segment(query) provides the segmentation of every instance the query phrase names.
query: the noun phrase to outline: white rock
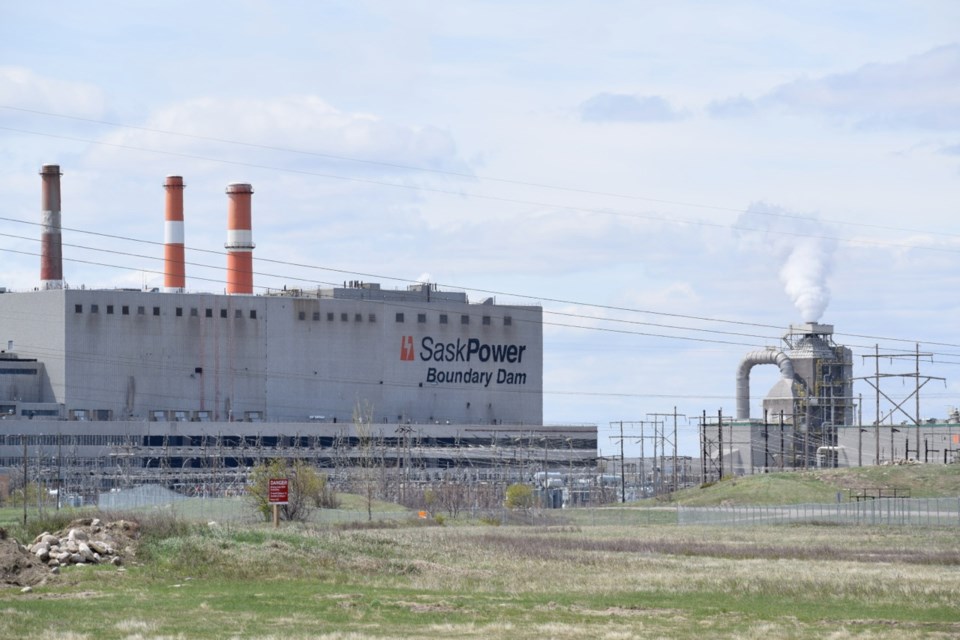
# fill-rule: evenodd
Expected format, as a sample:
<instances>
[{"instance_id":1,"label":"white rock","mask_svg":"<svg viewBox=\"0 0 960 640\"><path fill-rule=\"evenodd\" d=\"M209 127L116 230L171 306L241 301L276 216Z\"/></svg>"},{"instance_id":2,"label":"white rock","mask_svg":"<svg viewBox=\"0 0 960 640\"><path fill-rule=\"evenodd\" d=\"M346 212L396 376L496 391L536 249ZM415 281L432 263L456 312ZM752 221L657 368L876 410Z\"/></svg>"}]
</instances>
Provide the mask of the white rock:
<instances>
[{"instance_id":1,"label":"white rock","mask_svg":"<svg viewBox=\"0 0 960 640\"><path fill-rule=\"evenodd\" d=\"M28 586L24 586L21 590L20 589L21 593L30 593L32 592L32 588Z\"/></svg>"},{"instance_id":2,"label":"white rock","mask_svg":"<svg viewBox=\"0 0 960 640\"><path fill-rule=\"evenodd\" d=\"M92 551L86 543L82 542L78 546L78 554L83 558L84 562L97 562Z\"/></svg>"},{"instance_id":3,"label":"white rock","mask_svg":"<svg viewBox=\"0 0 960 640\"><path fill-rule=\"evenodd\" d=\"M88 540L88 535L81 529L74 528L70 530L68 535L68 539L72 541L84 541Z\"/></svg>"},{"instance_id":4,"label":"white rock","mask_svg":"<svg viewBox=\"0 0 960 640\"><path fill-rule=\"evenodd\" d=\"M41 542L46 543L52 547L60 543L59 537L49 534L45 534L41 536Z\"/></svg>"}]
</instances>

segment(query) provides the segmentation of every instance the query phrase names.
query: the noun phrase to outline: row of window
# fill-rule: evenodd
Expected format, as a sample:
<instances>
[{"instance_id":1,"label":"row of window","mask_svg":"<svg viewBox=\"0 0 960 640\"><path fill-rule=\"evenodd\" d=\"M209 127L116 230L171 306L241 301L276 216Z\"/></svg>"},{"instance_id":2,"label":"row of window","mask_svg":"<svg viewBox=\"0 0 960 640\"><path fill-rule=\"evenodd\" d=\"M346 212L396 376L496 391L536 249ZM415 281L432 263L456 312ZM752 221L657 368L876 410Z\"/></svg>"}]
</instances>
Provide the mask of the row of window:
<instances>
[{"instance_id":1,"label":"row of window","mask_svg":"<svg viewBox=\"0 0 960 640\"><path fill-rule=\"evenodd\" d=\"M439 316L439 325L449 324L449 315L442 312ZM423 324L427 322L427 313L417 313L417 324ZM470 325L470 316L466 314L460 314L460 325ZM402 312L397 312L394 319L398 323L405 323L406 314ZM484 315L481 319L481 324L486 327L492 324L491 316ZM147 307L141 305L136 307L136 315L146 315ZM199 317L200 309L194 307L189 309L189 317ZM364 318L364 313L353 313L353 322L362 322ZM207 308L203 310L205 318L214 318L214 309ZM98 314L100 305L91 303L89 310L90 314ZM121 308L121 315L131 315L131 307L124 304ZM114 305L105 305L106 315L112 315L116 312ZM161 316L161 308L158 306L152 306L152 316ZM312 321L321 321L321 312L315 310L312 314ZM175 317L182 317L184 313L184 307L175 307ZM370 313L366 315L367 322L374 323L377 319L376 314ZM512 326L512 316L504 316L503 326ZM345 322L349 321L350 314L343 311L340 315L340 321ZM326 320L331 322L335 320L336 314L332 312L326 312ZM219 309L219 318L228 318L228 309ZM298 319L302 321L307 320L307 312L301 310L298 314ZM234 309L234 318L243 318L243 311L239 309ZM83 314L83 304L75 304L75 313ZM257 319L256 309L249 309L249 319Z\"/></svg>"},{"instance_id":2,"label":"row of window","mask_svg":"<svg viewBox=\"0 0 960 640\"><path fill-rule=\"evenodd\" d=\"M406 314L403 312L397 312L394 319L398 323L406 323ZM438 318L441 325L449 324L449 315L445 313L441 313ZM422 324L427 323L427 313L417 313L417 323ZM465 314L461 314L460 319L460 325L470 325L470 316ZM482 326L488 326L492 324L491 316L484 315L481 319ZM349 321L350 317L349 313L344 312L339 314L341 323ZM320 321L322 316L320 311L314 311L312 314L312 321ZM506 315L503 319L504 326L512 326L512 317ZM333 312L326 312L326 320L331 322L335 320L336 314ZM354 313L353 318L354 322L362 322L364 316L360 313ZM371 313L366 316L369 323L376 322L376 314ZM303 311L299 311L298 318L302 321L307 319L307 313Z\"/></svg>"},{"instance_id":3,"label":"row of window","mask_svg":"<svg viewBox=\"0 0 960 640\"><path fill-rule=\"evenodd\" d=\"M91 304L89 310L90 314L98 314L100 311L100 305L96 304ZM207 307L204 311L204 317L209 318L214 318L214 309ZM146 307L141 305L136 307L136 315L146 315L147 311ZM196 308L189 308L189 315L192 317L200 317L200 309ZM121 308L121 315L131 315L131 307L124 304ZM112 315L116 312L114 305L105 305L106 315ZM158 306L152 306L152 316L161 316L161 308ZM178 318L184 315L184 307L176 307L175 314ZM239 309L234 309L234 318L243 318L243 311ZM252 308L249 312L249 319L257 319L257 310ZM224 318L228 317L228 309L219 309L219 317ZM79 314L83 313L83 304L75 304L75 313Z\"/></svg>"}]
</instances>

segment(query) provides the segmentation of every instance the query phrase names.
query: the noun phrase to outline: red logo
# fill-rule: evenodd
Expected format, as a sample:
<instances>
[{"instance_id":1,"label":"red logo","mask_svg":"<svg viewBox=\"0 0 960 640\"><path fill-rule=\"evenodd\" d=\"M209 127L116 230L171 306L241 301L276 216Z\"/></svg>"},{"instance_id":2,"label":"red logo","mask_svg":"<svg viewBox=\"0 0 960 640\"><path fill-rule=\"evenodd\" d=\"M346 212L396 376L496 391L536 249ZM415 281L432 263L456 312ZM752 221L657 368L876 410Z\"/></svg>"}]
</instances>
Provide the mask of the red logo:
<instances>
[{"instance_id":1,"label":"red logo","mask_svg":"<svg viewBox=\"0 0 960 640\"><path fill-rule=\"evenodd\" d=\"M400 357L401 361L414 361L414 351L413 336L402 336L401 341L401 348Z\"/></svg>"}]
</instances>

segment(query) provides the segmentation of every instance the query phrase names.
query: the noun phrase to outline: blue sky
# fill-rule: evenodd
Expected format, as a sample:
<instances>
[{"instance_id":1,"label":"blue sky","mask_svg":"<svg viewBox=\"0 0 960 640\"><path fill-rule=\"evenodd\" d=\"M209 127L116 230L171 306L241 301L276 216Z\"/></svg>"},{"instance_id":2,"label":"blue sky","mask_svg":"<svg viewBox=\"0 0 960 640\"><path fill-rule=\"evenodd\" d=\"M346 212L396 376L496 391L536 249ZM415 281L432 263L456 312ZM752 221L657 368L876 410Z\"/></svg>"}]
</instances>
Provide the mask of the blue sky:
<instances>
[{"instance_id":1,"label":"blue sky","mask_svg":"<svg viewBox=\"0 0 960 640\"><path fill-rule=\"evenodd\" d=\"M960 5L954 2L323 2L0 2L0 189L4 193L0 243L5 287L29 290L37 279L36 253L35 228L17 220L37 221L40 164L59 163L63 169L63 225L129 237L126 242L64 232L65 252L67 258L122 265L114 269L68 261L64 268L70 286L162 286L155 259L105 254L102 249L159 256L158 248L135 240L162 240L163 176L184 175L187 246L221 251L225 235L225 184L236 180L253 183L255 258L289 261L316 268L260 264L257 285L274 287L360 278L399 287L422 278L506 303L542 302L545 312L544 414L548 423L598 423L604 452L614 451L609 422L646 420L651 412L733 413L734 370L744 353L777 342L787 324L816 319L836 325L837 341L853 347L858 376L873 371L863 353L920 348L937 354L922 372L948 379L924 389L923 417L941 417L960 402L960 273ZM189 288L219 291L221 258L188 250L188 260L214 265L187 269ZM773 367L754 369L754 406L778 376ZM695 429L681 425L681 447L694 454ZM863 419L873 420L873 402L866 401ZM891 395L910 393L896 383Z\"/></svg>"}]
</instances>

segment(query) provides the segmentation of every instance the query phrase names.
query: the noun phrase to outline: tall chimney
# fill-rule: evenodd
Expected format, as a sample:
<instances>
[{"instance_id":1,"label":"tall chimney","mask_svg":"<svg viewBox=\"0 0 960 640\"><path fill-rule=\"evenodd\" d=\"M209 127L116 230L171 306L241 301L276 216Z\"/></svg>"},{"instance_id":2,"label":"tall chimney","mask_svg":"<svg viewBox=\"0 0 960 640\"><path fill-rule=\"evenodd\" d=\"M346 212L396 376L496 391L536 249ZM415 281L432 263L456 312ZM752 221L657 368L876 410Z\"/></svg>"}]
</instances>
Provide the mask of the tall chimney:
<instances>
[{"instance_id":1,"label":"tall chimney","mask_svg":"<svg viewBox=\"0 0 960 640\"><path fill-rule=\"evenodd\" d=\"M164 238L164 291L168 293L183 293L185 289L185 264L184 241L183 204L183 192L184 186L182 176L167 176L164 185L166 196Z\"/></svg>"},{"instance_id":2,"label":"tall chimney","mask_svg":"<svg viewBox=\"0 0 960 640\"><path fill-rule=\"evenodd\" d=\"M58 290L63 288L61 221L61 202L60 179L61 174L59 165L43 165L40 172L42 179L42 197L41 210L42 220L41 243L41 258L40 289L45 290Z\"/></svg>"},{"instance_id":3,"label":"tall chimney","mask_svg":"<svg viewBox=\"0 0 960 640\"><path fill-rule=\"evenodd\" d=\"M244 183L230 183L226 189L228 200L228 232L226 245L227 255L226 293L231 294L253 294L252 253L255 245L252 241L251 208L252 185Z\"/></svg>"}]
</instances>

